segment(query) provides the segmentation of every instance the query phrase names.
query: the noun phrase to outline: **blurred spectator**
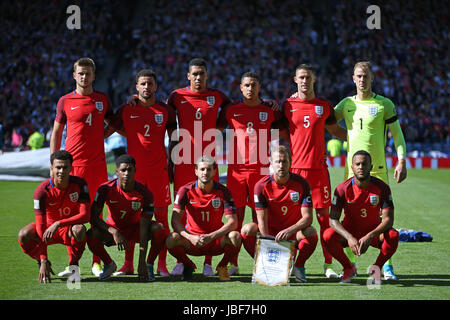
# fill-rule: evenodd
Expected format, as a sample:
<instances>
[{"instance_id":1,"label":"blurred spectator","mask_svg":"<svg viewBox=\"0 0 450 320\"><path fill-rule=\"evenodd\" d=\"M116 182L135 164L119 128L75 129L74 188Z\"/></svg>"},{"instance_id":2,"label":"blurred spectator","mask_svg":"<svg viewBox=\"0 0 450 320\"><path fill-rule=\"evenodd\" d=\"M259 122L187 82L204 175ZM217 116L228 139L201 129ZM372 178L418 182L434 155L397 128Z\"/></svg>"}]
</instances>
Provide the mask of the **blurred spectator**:
<instances>
[{"instance_id":1,"label":"blurred spectator","mask_svg":"<svg viewBox=\"0 0 450 320\"><path fill-rule=\"evenodd\" d=\"M30 135L27 142L27 146L32 150L36 150L42 148L44 144L45 140L45 138L43 134L37 130Z\"/></svg>"}]
</instances>

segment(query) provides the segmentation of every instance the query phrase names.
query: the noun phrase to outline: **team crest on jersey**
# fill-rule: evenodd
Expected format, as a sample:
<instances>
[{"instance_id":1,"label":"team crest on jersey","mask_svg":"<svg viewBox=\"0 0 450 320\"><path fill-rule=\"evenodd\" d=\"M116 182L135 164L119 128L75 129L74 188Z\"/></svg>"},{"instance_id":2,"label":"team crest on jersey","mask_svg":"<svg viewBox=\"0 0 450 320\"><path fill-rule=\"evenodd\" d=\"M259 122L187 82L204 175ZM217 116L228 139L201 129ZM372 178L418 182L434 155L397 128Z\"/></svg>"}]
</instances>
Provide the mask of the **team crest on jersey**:
<instances>
[{"instance_id":1,"label":"team crest on jersey","mask_svg":"<svg viewBox=\"0 0 450 320\"><path fill-rule=\"evenodd\" d=\"M299 192L291 192L290 195L291 200L294 202L298 202L299 200Z\"/></svg>"},{"instance_id":2,"label":"team crest on jersey","mask_svg":"<svg viewBox=\"0 0 450 320\"><path fill-rule=\"evenodd\" d=\"M377 195L371 195L369 196L370 202L371 204L375 206L376 205L379 203L379 196Z\"/></svg>"},{"instance_id":3,"label":"team crest on jersey","mask_svg":"<svg viewBox=\"0 0 450 320\"><path fill-rule=\"evenodd\" d=\"M221 202L220 198L215 198L213 199L212 199L211 203L213 207L213 208L217 209L221 206Z\"/></svg>"},{"instance_id":4,"label":"team crest on jersey","mask_svg":"<svg viewBox=\"0 0 450 320\"><path fill-rule=\"evenodd\" d=\"M141 202L137 201L132 201L131 204L132 209L135 211L139 210L141 206Z\"/></svg>"},{"instance_id":5,"label":"team crest on jersey","mask_svg":"<svg viewBox=\"0 0 450 320\"><path fill-rule=\"evenodd\" d=\"M69 197L72 202L77 202L79 198L79 196L78 192L74 192L74 193L69 194Z\"/></svg>"},{"instance_id":6,"label":"team crest on jersey","mask_svg":"<svg viewBox=\"0 0 450 320\"><path fill-rule=\"evenodd\" d=\"M323 106L317 105L315 107L315 112L318 116L322 116L323 112Z\"/></svg>"},{"instance_id":7,"label":"team crest on jersey","mask_svg":"<svg viewBox=\"0 0 450 320\"><path fill-rule=\"evenodd\" d=\"M207 95L206 100L209 106L213 106L215 103L215 96L208 96Z\"/></svg>"},{"instance_id":8,"label":"team crest on jersey","mask_svg":"<svg viewBox=\"0 0 450 320\"><path fill-rule=\"evenodd\" d=\"M102 112L104 108L103 103L102 101L97 101L96 103L95 101L96 109L101 112L101 110Z\"/></svg>"},{"instance_id":9,"label":"team crest on jersey","mask_svg":"<svg viewBox=\"0 0 450 320\"><path fill-rule=\"evenodd\" d=\"M268 113L266 112L259 112L259 117L260 121L267 121L268 117Z\"/></svg>"},{"instance_id":10,"label":"team crest on jersey","mask_svg":"<svg viewBox=\"0 0 450 320\"><path fill-rule=\"evenodd\" d=\"M158 125L163 123L164 119L164 115L162 114L158 114L160 113L154 115L155 121Z\"/></svg>"},{"instance_id":11,"label":"team crest on jersey","mask_svg":"<svg viewBox=\"0 0 450 320\"><path fill-rule=\"evenodd\" d=\"M369 115L373 116L377 115L378 111L378 107L376 106L369 106Z\"/></svg>"}]
</instances>

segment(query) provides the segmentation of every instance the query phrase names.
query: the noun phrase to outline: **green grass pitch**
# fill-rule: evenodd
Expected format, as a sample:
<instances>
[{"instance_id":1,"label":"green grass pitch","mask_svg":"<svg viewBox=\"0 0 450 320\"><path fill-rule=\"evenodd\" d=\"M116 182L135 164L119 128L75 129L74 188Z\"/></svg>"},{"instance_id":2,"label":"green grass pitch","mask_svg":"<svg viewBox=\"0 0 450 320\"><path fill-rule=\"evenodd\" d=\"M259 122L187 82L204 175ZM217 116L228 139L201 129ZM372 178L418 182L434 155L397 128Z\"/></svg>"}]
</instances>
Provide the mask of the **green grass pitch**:
<instances>
[{"instance_id":1,"label":"green grass pitch","mask_svg":"<svg viewBox=\"0 0 450 320\"><path fill-rule=\"evenodd\" d=\"M0 300L7 300L100 299L127 299L214 300L273 300L342 299L385 300L450 299L450 252L449 219L450 170L415 170L411 169L405 182L398 184L393 181L391 171L391 188L393 193L395 208L395 222L394 227L421 230L430 233L434 239L431 243L400 243L398 250L393 259L395 270L400 279L395 282L384 281L380 289L369 289L366 284L367 278L367 269L375 260L378 253L375 248L369 248L368 252L357 259L358 275L351 284L339 284L337 280L326 279L323 274L323 258L320 243L306 265L308 284L298 284L292 281L290 286L278 287L268 287L251 284L253 261L243 248L239 257L240 275L234 276L230 282L220 282L217 277L204 278L201 274L203 258L193 257L197 267L193 281L188 283L181 281L179 277L163 278L157 277L157 281L152 283L139 283L136 276L115 277L109 281L100 283L90 272L90 267L92 256L87 247L80 263L82 281L79 289L68 290L66 279L54 277L52 283L46 285L38 283L38 268L36 263L23 253L17 242L17 233L21 227L34 220L32 196L38 182L0 182ZM66 248L61 245L49 246L49 257L56 273L62 270L68 263ZM333 189L342 181L343 169L329 168ZM115 246L107 249L120 268L124 259L123 251L119 253ZM169 253L167 260L169 271L174 267L175 260ZM341 272L341 266L335 260L332 265L337 272ZM220 257L213 257L213 268L218 262ZM137 246L135 256L135 271L137 271ZM250 215L247 211L246 220L250 220ZM317 220L314 225L318 231Z\"/></svg>"}]
</instances>

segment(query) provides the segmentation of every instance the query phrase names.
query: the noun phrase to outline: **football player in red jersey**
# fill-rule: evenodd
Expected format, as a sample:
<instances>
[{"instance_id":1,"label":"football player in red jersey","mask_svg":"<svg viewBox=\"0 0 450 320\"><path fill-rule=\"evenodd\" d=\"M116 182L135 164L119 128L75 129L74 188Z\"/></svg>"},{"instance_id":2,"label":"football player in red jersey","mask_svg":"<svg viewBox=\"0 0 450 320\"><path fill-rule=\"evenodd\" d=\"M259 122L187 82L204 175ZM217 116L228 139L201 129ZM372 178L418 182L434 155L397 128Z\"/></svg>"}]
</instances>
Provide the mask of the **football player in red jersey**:
<instances>
[{"instance_id":1,"label":"football player in red jersey","mask_svg":"<svg viewBox=\"0 0 450 320\"><path fill-rule=\"evenodd\" d=\"M89 58L81 58L74 63L74 68L73 77L76 83L75 90L61 97L58 102L56 115L50 141L50 154L60 149L63 130L65 125L67 125L67 136L65 150L69 151L73 156L73 168L71 174L85 179L89 187L91 200L95 195L96 191L100 185L108 180L107 169L105 160L104 143L104 124L112 118L113 114L112 106L108 97L103 93L94 91L93 87L93 83L95 79L95 64L93 60ZM93 256L92 272L98 276L101 271L100 258ZM59 274L61 276L66 276L70 274L67 269Z\"/></svg>"},{"instance_id":2,"label":"football player in red jersey","mask_svg":"<svg viewBox=\"0 0 450 320\"><path fill-rule=\"evenodd\" d=\"M166 132L170 137L176 126L176 118L174 110L161 101L157 101L155 95L157 88L157 76L153 71L145 69L138 72L136 76L136 88L138 92L138 101L136 105L125 104L120 107L115 114L107 133L107 136L116 130L127 138L127 152L136 159L136 180L145 185L154 195L155 216L156 220L162 223L169 230L168 217L168 207L171 203L170 186L168 172L168 163L164 141ZM125 265L115 274L133 274L133 265L134 243L129 243L129 249L125 250ZM163 248L159 255L157 273L162 276L169 276L166 265L167 248Z\"/></svg>"},{"instance_id":3,"label":"football player in red jersey","mask_svg":"<svg viewBox=\"0 0 450 320\"><path fill-rule=\"evenodd\" d=\"M271 138L271 130L281 118L281 112L275 111L267 104L260 99L259 94L261 87L261 82L260 77L255 73L251 72L247 72L242 75L240 87L243 97L242 102L234 102L225 107L219 116L219 123L218 127L223 130L228 124L232 132L231 139L227 136L227 144L230 145L227 156L228 167L227 174L227 187L232 191L238 218L238 226L237 231L241 229L244 218L246 204L252 209L253 220L256 221L256 215L253 194L254 186L261 178L269 173L269 168L268 149ZM237 269L238 263L238 258L236 255L231 262L231 268Z\"/></svg>"},{"instance_id":4,"label":"football player in red jersey","mask_svg":"<svg viewBox=\"0 0 450 320\"><path fill-rule=\"evenodd\" d=\"M153 281L155 280L153 266L154 261L157 255L164 246L165 240L169 232L162 224L152 220L153 214L153 195L144 185L135 180L136 166L134 157L124 153L116 161L118 178L109 181L101 185L92 204L91 223L92 227L88 232L87 244L90 250L101 258L104 263L104 268L99 277L100 281L107 279L116 271L116 265L104 248L105 243L108 247L116 243L119 251L127 248L129 243L140 242L139 265L138 269L139 279ZM101 220L98 213L102 211L105 203L108 208L108 216L106 221ZM146 260L148 242L152 238L152 247Z\"/></svg>"},{"instance_id":5,"label":"football player in red jersey","mask_svg":"<svg viewBox=\"0 0 450 320\"><path fill-rule=\"evenodd\" d=\"M295 277L297 282L306 282L305 263L315 250L318 240L317 233L312 225L312 203L310 190L308 182L302 177L290 172L291 156L290 150L285 146L279 146L272 149L270 161L274 173L264 177L257 182L254 189L254 196L257 218L257 223L251 222L243 226L241 232L245 249L254 258L257 231L263 236L273 236L275 241L286 240L292 240L296 242L296 246L299 250L294 269Z\"/></svg>"},{"instance_id":6,"label":"football player in red jersey","mask_svg":"<svg viewBox=\"0 0 450 320\"><path fill-rule=\"evenodd\" d=\"M312 65L302 64L296 68L294 81L297 85L297 94L293 97L287 99L282 105L284 122L289 130L289 135L292 152L292 162L291 171L305 178L311 186L312 199L320 229L320 235L323 253L325 259L324 272L328 278L337 278L338 276L331 267L332 257L327 251L323 241L323 233L329 226L329 208L331 204L331 188L325 155L325 129L342 140L346 140L346 130L338 125L334 113L333 105L325 99L316 97L314 89L314 84L316 80Z\"/></svg>"},{"instance_id":7,"label":"football player in red jersey","mask_svg":"<svg viewBox=\"0 0 450 320\"><path fill-rule=\"evenodd\" d=\"M207 87L208 74L206 60L199 58L194 58L189 63L187 78L189 82L189 86L174 90L169 96L166 103L173 108L177 114L179 130L177 130L178 136L176 139L171 133L169 136L170 143L169 148L169 175L173 177L174 187L174 195L184 185L196 179L195 172L195 160L204 155L215 156L215 146L216 140L212 137L204 137L205 132L213 132L217 126L218 113L222 109L230 102L229 98L219 90ZM205 255L203 274L207 276L213 276L214 272L212 268L212 257ZM183 272L183 265L179 260L171 273L177 276ZM217 181L219 181L218 170L213 178ZM211 150L210 154L205 154L205 148ZM212 142L205 142L208 138Z\"/></svg>"},{"instance_id":8,"label":"football player in red jersey","mask_svg":"<svg viewBox=\"0 0 450 320\"><path fill-rule=\"evenodd\" d=\"M372 167L371 157L368 152L361 150L355 153L352 159L352 170L355 176L338 185L334 193L330 217L330 228L324 232L324 241L328 250L344 267L343 276L341 282L345 283L350 282L352 277L356 274L356 268L345 254L343 248L349 246L354 254L358 256L365 253L370 245L381 250L374 265L369 269L376 284L381 284L381 269L384 264L395 252L398 246L399 234L393 227L394 219L394 207L391 192L389 186L381 180L370 175ZM340 223L340 219L342 210L344 210L344 219Z\"/></svg>"},{"instance_id":9,"label":"football player in red jersey","mask_svg":"<svg viewBox=\"0 0 450 320\"><path fill-rule=\"evenodd\" d=\"M237 219L231 193L226 187L213 179L216 173L217 165L214 159L206 155L197 159L195 173L198 179L181 187L177 194L174 204L171 223L174 232L167 237L166 244L170 253L183 263L183 280L190 280L196 265L188 258L186 254L198 256L207 255L224 255L217 268L220 280L229 280L227 266L230 258L239 252L241 244L239 232L235 231L237 224ZM187 214L187 224L183 223L181 218ZM224 215L227 223L221 222Z\"/></svg>"},{"instance_id":10,"label":"football player in red jersey","mask_svg":"<svg viewBox=\"0 0 450 320\"><path fill-rule=\"evenodd\" d=\"M70 175L73 159L71 154L64 150L58 150L50 156L52 176L40 184L34 192L34 208L36 220L19 230L18 241L24 252L37 261L40 267L39 276L39 282L47 283L51 281L51 275L52 271L50 262L47 256L47 246L59 243L72 248L69 255L69 265L77 266L85 248L86 238L86 229L83 224L88 222L90 217L90 203L88 187L84 179Z\"/></svg>"}]
</instances>

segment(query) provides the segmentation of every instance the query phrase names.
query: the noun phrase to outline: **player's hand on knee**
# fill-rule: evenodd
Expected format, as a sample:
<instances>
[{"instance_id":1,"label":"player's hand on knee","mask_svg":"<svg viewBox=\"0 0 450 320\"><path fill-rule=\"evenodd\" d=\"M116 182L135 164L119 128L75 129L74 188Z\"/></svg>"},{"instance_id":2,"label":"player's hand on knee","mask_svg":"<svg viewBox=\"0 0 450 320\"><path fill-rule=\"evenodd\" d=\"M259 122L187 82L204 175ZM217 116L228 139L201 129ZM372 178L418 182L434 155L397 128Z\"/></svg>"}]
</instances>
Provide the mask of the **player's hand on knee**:
<instances>
[{"instance_id":1,"label":"player's hand on knee","mask_svg":"<svg viewBox=\"0 0 450 320\"><path fill-rule=\"evenodd\" d=\"M357 239L353 237L351 237L347 240L350 248L355 255L360 256L359 245L359 243Z\"/></svg>"}]
</instances>

